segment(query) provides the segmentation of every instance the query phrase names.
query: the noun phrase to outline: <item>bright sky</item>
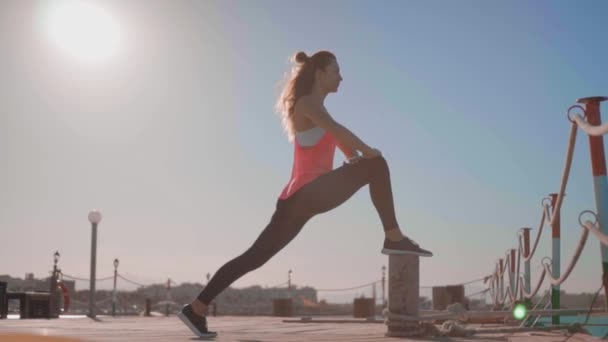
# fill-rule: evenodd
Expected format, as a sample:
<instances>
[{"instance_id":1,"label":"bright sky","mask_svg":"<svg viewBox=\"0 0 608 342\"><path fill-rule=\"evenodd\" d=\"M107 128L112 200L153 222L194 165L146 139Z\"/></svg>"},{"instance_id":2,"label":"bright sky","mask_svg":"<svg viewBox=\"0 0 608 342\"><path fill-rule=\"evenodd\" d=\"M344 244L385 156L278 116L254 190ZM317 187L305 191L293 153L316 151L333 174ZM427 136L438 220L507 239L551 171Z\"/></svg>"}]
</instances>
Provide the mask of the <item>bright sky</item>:
<instances>
[{"instance_id":1,"label":"bright sky","mask_svg":"<svg viewBox=\"0 0 608 342\"><path fill-rule=\"evenodd\" d=\"M332 50L337 56L344 80L338 93L329 96L325 104L333 117L386 156L390 166L398 219L405 233L436 254L433 258L421 258L420 284L424 286L451 284L475 279L490 273L496 260L517 244L516 233L521 226L539 227L542 198L559 188L569 132L566 110L580 97L608 95L608 79L605 74L607 1L383 1L282 2L272 1L116 1L92 2L105 10L106 30L86 31L96 20L74 20L76 27L50 29L49 20L55 2L4 0L0 5L0 152L3 166L0 170L0 274L47 276L55 249L61 252L60 266L66 274L88 278L91 228L86 216L93 207L103 211L98 240L98 278L113 274L113 258L120 258L119 272L138 282L205 282L205 276L248 248L269 221L280 191L289 179L293 152L272 109L284 74L289 68L288 57L298 51ZM389 262L380 252L384 234L365 187L342 207L312 219L298 237L266 265L233 283L237 287L259 284L271 286L285 282L291 268L295 285L322 288L346 288L381 279L381 267ZM580 235L578 212L595 207L587 137L580 131L562 215L562 270L568 264ZM600 243L591 236L576 268L562 288L569 292L593 292L601 285ZM538 277L541 256L551 256L550 230L546 230L532 264L533 280ZM371 292L364 290L320 298L352 300L352 295ZM342 154L336 153L335 166L342 164Z\"/></svg>"}]
</instances>

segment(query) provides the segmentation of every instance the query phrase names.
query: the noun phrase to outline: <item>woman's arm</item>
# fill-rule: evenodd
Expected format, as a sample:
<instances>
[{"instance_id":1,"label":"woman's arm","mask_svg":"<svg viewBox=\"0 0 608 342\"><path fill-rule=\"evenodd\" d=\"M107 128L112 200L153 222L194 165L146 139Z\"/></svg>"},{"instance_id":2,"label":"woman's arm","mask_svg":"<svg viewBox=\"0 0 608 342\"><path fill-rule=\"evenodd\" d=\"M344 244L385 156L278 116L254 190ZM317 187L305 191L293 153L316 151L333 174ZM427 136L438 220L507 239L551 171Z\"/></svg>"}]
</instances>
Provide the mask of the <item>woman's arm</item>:
<instances>
[{"instance_id":1,"label":"woman's arm","mask_svg":"<svg viewBox=\"0 0 608 342\"><path fill-rule=\"evenodd\" d=\"M346 159L350 159L354 157L358 156L358 155L357 151L352 148L344 146L339 143L337 143L338 148L340 149L346 158Z\"/></svg>"},{"instance_id":2,"label":"woman's arm","mask_svg":"<svg viewBox=\"0 0 608 342\"><path fill-rule=\"evenodd\" d=\"M342 151L348 156L348 154L355 155L357 150L365 154L374 153L372 148L366 144L347 128L336 122L324 108L312 104L305 98L301 98L296 105L296 110L304 115L317 125L330 132L337 141L337 144Z\"/></svg>"}]
</instances>

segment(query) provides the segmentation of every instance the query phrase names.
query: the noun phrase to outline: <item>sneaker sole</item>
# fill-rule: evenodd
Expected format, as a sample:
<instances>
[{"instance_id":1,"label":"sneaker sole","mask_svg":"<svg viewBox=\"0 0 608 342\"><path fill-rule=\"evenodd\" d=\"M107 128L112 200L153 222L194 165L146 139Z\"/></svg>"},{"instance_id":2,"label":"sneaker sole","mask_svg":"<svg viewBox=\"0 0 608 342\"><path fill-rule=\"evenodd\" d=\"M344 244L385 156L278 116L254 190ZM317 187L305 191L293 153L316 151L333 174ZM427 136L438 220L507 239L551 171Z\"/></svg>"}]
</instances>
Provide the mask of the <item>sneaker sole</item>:
<instances>
[{"instance_id":1,"label":"sneaker sole","mask_svg":"<svg viewBox=\"0 0 608 342\"><path fill-rule=\"evenodd\" d=\"M185 325L189 327L191 331L201 338L213 338L217 336L217 332L215 332L201 333L190 321L183 313L179 312L177 316Z\"/></svg>"},{"instance_id":2,"label":"sneaker sole","mask_svg":"<svg viewBox=\"0 0 608 342\"><path fill-rule=\"evenodd\" d=\"M433 256L432 252L431 254L422 252L410 251L397 250L391 249L383 248L381 252L382 254L391 255L414 255L426 257L431 257Z\"/></svg>"}]
</instances>

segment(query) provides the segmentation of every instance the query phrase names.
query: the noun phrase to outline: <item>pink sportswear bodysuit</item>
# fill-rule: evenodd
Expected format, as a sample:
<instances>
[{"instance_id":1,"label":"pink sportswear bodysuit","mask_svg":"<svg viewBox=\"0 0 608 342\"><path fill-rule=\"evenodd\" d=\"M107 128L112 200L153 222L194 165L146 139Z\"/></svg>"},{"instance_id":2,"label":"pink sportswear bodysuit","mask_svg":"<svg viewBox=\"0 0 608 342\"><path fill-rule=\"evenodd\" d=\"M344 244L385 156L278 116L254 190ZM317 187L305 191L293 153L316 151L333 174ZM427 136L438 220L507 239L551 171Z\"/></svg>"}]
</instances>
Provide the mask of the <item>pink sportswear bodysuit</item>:
<instances>
[{"instance_id":1,"label":"pink sportswear bodysuit","mask_svg":"<svg viewBox=\"0 0 608 342\"><path fill-rule=\"evenodd\" d=\"M320 127L316 127L305 131L296 133L294 140L294 161L292 171L291 178L278 198L283 200L288 198L300 188L323 174L333 170L333 163L336 145L336 140L331 134Z\"/></svg>"}]
</instances>

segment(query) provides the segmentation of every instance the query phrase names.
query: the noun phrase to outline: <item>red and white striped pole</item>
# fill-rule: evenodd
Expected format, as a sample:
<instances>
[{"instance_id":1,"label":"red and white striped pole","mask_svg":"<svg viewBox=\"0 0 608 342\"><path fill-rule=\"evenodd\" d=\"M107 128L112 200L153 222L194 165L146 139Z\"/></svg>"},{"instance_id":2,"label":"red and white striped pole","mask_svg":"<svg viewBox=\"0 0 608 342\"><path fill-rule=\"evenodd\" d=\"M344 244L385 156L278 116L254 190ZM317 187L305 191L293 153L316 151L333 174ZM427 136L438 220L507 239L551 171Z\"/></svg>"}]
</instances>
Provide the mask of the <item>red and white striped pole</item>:
<instances>
[{"instance_id":1,"label":"red and white striped pole","mask_svg":"<svg viewBox=\"0 0 608 342\"><path fill-rule=\"evenodd\" d=\"M589 139L591 162L598 222L599 227L603 234L608 234L608 188L603 136L593 136L589 135ZM608 100L608 97L589 97L576 100L578 103L585 104L585 113L587 122L593 126L601 125L600 104L602 102ZM606 297L606 303L608 306L608 247L601 245L602 269L602 281Z\"/></svg>"},{"instance_id":2,"label":"red and white striped pole","mask_svg":"<svg viewBox=\"0 0 608 342\"><path fill-rule=\"evenodd\" d=\"M552 222L552 266L551 268L553 277L558 278L561 276L561 219L561 213L556 210L557 199L559 194L555 193L548 194L551 199L552 211L553 215ZM551 297L552 309L560 309L560 285L551 286ZM555 314L552 318L552 322L554 325L560 323L560 316Z\"/></svg>"},{"instance_id":3,"label":"red and white striped pole","mask_svg":"<svg viewBox=\"0 0 608 342\"><path fill-rule=\"evenodd\" d=\"M515 301L517 297L517 293L515 293L515 277L516 267L515 263L516 251L515 249L510 249L510 270L509 268L510 274L510 280L509 287L510 285L510 290L513 296L513 301Z\"/></svg>"},{"instance_id":4,"label":"red and white striped pole","mask_svg":"<svg viewBox=\"0 0 608 342\"><path fill-rule=\"evenodd\" d=\"M501 301L504 297L504 262L502 257L499 261L499 267L500 273L499 271L500 276L499 283L499 287L500 299Z\"/></svg>"},{"instance_id":5,"label":"red and white striped pole","mask_svg":"<svg viewBox=\"0 0 608 342\"><path fill-rule=\"evenodd\" d=\"M527 227L522 227L524 240L523 253L523 257L528 258L530 254L530 232L531 228ZM526 260L524 264L524 283L526 291L531 292L531 279L530 260Z\"/></svg>"}]
</instances>

